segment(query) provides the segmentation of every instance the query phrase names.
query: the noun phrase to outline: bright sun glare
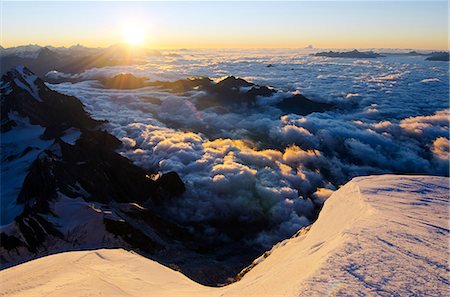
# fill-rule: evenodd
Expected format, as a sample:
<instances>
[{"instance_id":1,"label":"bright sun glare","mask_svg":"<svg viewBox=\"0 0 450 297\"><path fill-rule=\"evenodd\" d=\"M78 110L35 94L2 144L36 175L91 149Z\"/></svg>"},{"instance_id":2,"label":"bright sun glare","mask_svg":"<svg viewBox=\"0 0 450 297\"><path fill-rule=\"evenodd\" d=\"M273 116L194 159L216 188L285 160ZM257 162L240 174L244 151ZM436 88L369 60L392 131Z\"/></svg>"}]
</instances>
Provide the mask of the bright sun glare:
<instances>
[{"instance_id":1,"label":"bright sun glare","mask_svg":"<svg viewBox=\"0 0 450 297\"><path fill-rule=\"evenodd\" d=\"M143 43L145 37L145 33L142 27L134 25L128 25L123 28L123 33L122 31L124 41L129 44L134 45L138 45L142 43Z\"/></svg>"}]
</instances>

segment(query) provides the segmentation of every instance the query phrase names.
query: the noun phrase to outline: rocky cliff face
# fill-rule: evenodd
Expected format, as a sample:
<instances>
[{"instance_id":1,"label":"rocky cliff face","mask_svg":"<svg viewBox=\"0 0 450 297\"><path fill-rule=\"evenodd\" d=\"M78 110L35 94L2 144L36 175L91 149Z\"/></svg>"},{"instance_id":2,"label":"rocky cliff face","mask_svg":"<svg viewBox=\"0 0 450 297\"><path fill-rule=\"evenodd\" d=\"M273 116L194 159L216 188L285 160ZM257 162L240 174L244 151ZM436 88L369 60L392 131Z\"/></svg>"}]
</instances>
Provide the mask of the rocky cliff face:
<instances>
[{"instance_id":1,"label":"rocky cliff face","mask_svg":"<svg viewBox=\"0 0 450 297\"><path fill-rule=\"evenodd\" d=\"M0 90L2 91L2 107L1 111L2 121L1 126L2 132L5 132L15 125L14 121L10 119L10 113L16 113L21 117L27 117L32 125L38 125L46 128L44 139L51 139L61 136L65 130L70 128L83 129L91 129L102 123L92 119L83 109L82 103L74 97L62 95L48 88L43 81L28 69L22 66L19 66L7 73L2 77Z\"/></svg>"},{"instance_id":2,"label":"rocky cliff face","mask_svg":"<svg viewBox=\"0 0 450 297\"><path fill-rule=\"evenodd\" d=\"M181 195L184 191L184 184L175 172L163 174L156 180L149 178L149 172L132 164L129 160L114 151L122 142L101 129L102 122L92 119L84 110L80 101L74 97L66 96L51 90L27 68L20 66L3 75L1 82L2 137L2 162L4 166L2 185L6 189L16 178L21 181L9 203L2 206L7 214L9 207L21 210L8 221L2 219L1 235L2 265L6 266L41 255L68 249L99 246L126 246L150 252L157 246L163 246L166 240L172 240L178 227L163 220L150 210L155 202ZM16 151L23 136L30 144L23 150ZM124 219L127 215L136 217L134 226ZM21 174L14 174L13 167L24 165ZM139 223L145 224L145 228L151 229L154 234L140 230ZM31 129L41 129L42 133L27 135ZM6 190L2 190L2 198L6 198ZM141 216L153 218L145 221ZM95 236L86 236L91 231ZM38 146L43 140L46 145ZM145 204L148 208L136 206ZM161 232L161 236L154 235Z\"/></svg>"}]
</instances>

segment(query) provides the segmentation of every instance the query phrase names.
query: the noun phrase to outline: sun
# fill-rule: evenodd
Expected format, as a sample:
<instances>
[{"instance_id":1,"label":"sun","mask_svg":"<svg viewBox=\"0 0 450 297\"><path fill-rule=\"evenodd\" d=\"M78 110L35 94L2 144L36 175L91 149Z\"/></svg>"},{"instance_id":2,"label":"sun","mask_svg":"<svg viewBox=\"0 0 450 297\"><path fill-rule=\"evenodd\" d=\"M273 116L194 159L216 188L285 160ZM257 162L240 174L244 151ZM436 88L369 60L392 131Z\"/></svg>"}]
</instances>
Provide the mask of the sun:
<instances>
[{"instance_id":1,"label":"sun","mask_svg":"<svg viewBox=\"0 0 450 297\"><path fill-rule=\"evenodd\" d=\"M141 26L135 25L126 25L128 26L124 26L122 32L124 41L129 44L132 45L137 45L142 44L145 38L145 32Z\"/></svg>"}]
</instances>

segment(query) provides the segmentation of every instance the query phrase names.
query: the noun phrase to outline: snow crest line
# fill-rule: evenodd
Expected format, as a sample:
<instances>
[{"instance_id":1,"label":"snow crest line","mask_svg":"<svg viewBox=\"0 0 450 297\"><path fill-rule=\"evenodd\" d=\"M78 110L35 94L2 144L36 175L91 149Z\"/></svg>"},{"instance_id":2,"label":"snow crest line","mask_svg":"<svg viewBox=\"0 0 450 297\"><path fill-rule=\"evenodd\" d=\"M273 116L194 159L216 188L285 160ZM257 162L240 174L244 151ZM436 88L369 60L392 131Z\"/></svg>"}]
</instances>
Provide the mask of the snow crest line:
<instances>
[{"instance_id":1,"label":"snow crest line","mask_svg":"<svg viewBox=\"0 0 450 297\"><path fill-rule=\"evenodd\" d=\"M158 263L122 249L109 249L69 252L48 256L0 271L0 296L89 296L102 294L109 296L326 296L386 296L403 295L426 296L449 296L450 285L444 276L449 272L447 260L448 237L449 201L448 177L380 175L355 178L337 191L327 200L319 217L307 233L287 240L276 246L266 258L247 273L238 281L227 286L216 288L203 286L191 280L182 274ZM96 271L88 275L86 271Z\"/></svg>"}]
</instances>

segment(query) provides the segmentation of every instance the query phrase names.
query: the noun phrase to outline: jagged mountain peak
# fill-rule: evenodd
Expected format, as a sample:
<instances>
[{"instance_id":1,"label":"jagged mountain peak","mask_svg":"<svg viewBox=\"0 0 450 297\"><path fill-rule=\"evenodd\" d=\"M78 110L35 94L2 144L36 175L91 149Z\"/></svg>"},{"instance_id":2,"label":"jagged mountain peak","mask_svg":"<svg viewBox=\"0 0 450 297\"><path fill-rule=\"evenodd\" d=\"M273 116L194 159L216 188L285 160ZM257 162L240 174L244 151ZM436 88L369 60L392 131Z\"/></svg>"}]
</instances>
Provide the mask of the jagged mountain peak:
<instances>
[{"instance_id":1,"label":"jagged mountain peak","mask_svg":"<svg viewBox=\"0 0 450 297\"><path fill-rule=\"evenodd\" d=\"M58 93L48 88L42 80L29 69L22 65L20 65L7 72L1 79L0 84L2 107L1 113L3 119L9 119L10 112L17 112L20 116L29 118L32 124L48 128L43 137L47 139L62 135L63 131L72 127L82 129L89 129L99 125L101 122L91 119L84 110L81 102L75 98ZM3 127L2 121L2 131L8 131L11 125Z\"/></svg>"},{"instance_id":2,"label":"jagged mountain peak","mask_svg":"<svg viewBox=\"0 0 450 297\"><path fill-rule=\"evenodd\" d=\"M228 76L218 82L218 85L221 86L228 88L232 88L249 87L253 86L254 84L247 81L241 78L238 78L234 76Z\"/></svg>"},{"instance_id":3,"label":"jagged mountain peak","mask_svg":"<svg viewBox=\"0 0 450 297\"><path fill-rule=\"evenodd\" d=\"M1 80L0 89L2 90L2 94L8 95L16 89L20 91L21 90L28 92L35 100L42 101L39 94L40 90L46 87L43 81L38 77L28 68L22 65L19 65L12 69L2 76Z\"/></svg>"},{"instance_id":4,"label":"jagged mountain peak","mask_svg":"<svg viewBox=\"0 0 450 297\"><path fill-rule=\"evenodd\" d=\"M16 67L7 72L7 74L10 73L14 74L17 77L21 77L25 78L26 77L35 76L35 75L30 69L23 65L17 65Z\"/></svg>"},{"instance_id":5,"label":"jagged mountain peak","mask_svg":"<svg viewBox=\"0 0 450 297\"><path fill-rule=\"evenodd\" d=\"M25 45L14 47L5 48L1 48L2 51L0 53L2 57L7 56L16 56L21 58L30 59L35 59L39 52L39 51L42 47L38 45L28 44L30 45Z\"/></svg>"},{"instance_id":6,"label":"jagged mountain peak","mask_svg":"<svg viewBox=\"0 0 450 297\"><path fill-rule=\"evenodd\" d=\"M44 47L39 50L38 58L42 59L43 58L55 58L57 56L56 52L53 51L47 47Z\"/></svg>"}]
</instances>

